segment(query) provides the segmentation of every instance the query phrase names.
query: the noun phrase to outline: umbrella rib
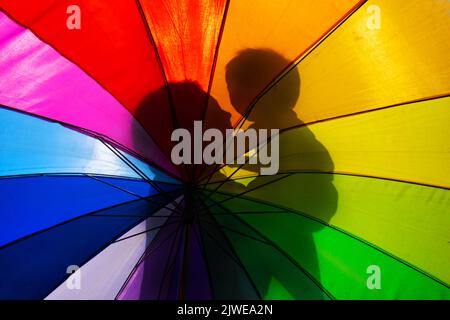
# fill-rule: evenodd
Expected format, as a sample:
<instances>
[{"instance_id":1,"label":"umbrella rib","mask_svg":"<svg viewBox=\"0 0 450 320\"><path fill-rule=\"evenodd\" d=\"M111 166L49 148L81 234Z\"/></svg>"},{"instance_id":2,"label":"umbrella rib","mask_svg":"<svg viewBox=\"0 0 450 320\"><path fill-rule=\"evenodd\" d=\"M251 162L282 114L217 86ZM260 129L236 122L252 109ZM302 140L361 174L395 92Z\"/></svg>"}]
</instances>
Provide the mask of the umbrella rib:
<instances>
[{"instance_id":1,"label":"umbrella rib","mask_svg":"<svg viewBox=\"0 0 450 320\"><path fill-rule=\"evenodd\" d=\"M283 213L287 211L283 210L274 210L272 211L236 211L233 213L240 215L253 215L272 214ZM214 216L229 215L229 213L215 213L207 212L209 213L204 213L199 215L199 217L207 216L210 215Z\"/></svg>"},{"instance_id":2,"label":"umbrella rib","mask_svg":"<svg viewBox=\"0 0 450 320\"><path fill-rule=\"evenodd\" d=\"M102 139L99 140L109 149L122 161L126 164L140 176L146 181L156 190L161 194L167 199L167 195L143 172L135 165L125 156L117 149L115 147L111 146ZM175 205L175 203L172 198L171 200L169 197L169 202L170 202Z\"/></svg>"},{"instance_id":3,"label":"umbrella rib","mask_svg":"<svg viewBox=\"0 0 450 320\"><path fill-rule=\"evenodd\" d=\"M179 292L178 291L179 296L178 296L180 300L185 300L186 298L187 283L188 279L189 257L189 245L191 228L190 224L184 224L184 243L183 254L182 263L180 283Z\"/></svg>"},{"instance_id":4,"label":"umbrella rib","mask_svg":"<svg viewBox=\"0 0 450 320\"><path fill-rule=\"evenodd\" d=\"M342 230L331 225L326 223L323 221L307 214L301 211L296 210L281 206L271 202L252 198L252 197L245 196L243 197L239 197L245 200L257 203L260 203L281 209L279 211L263 212L264 211L252 212L245 212L242 214L258 214L262 215L265 214L288 213L298 215L303 217L307 219L313 220L315 222L322 224L323 226L332 228L349 236L352 236ZM226 209L227 213L217 214L212 215L238 215L243 213L236 212L232 212L228 209ZM224 192L217 192L223 195L231 195L231 194ZM226 208L219 203L217 204L221 207ZM218 202L211 199L211 201Z\"/></svg>"},{"instance_id":5,"label":"umbrella rib","mask_svg":"<svg viewBox=\"0 0 450 320\"><path fill-rule=\"evenodd\" d=\"M46 177L88 177L103 183L136 197L149 202L154 203L150 198L138 195L120 187L97 178L97 177L114 178L112 179L130 180L140 182L143 180L136 178L121 176L115 176L98 174L84 173L34 173L32 174L13 175L7 176L1 176L0 181L3 179L18 179L23 178ZM167 194L172 194L178 190L174 190L165 192ZM167 184L175 185L176 184L168 183ZM170 210L175 210L170 208L166 208ZM106 215L97 215L100 216L108 216Z\"/></svg>"},{"instance_id":6,"label":"umbrella rib","mask_svg":"<svg viewBox=\"0 0 450 320\"><path fill-rule=\"evenodd\" d=\"M160 236L162 228L158 230L157 234L153 239L146 247L146 248L141 256L133 268L128 275L115 297L115 300L117 300L119 296L123 291L126 286L134 273L137 269L141 262L145 259L146 255L146 253L151 244ZM181 198L177 203L174 209L177 209L181 203ZM170 217L169 215L168 218L164 223L165 224L169 223Z\"/></svg>"},{"instance_id":7,"label":"umbrella rib","mask_svg":"<svg viewBox=\"0 0 450 320\"><path fill-rule=\"evenodd\" d=\"M259 231L248 223L240 218L234 214L227 208L223 206L219 203L216 204L224 210L230 213L231 216L257 234L264 239L291 262L295 266L311 280L316 286L332 300L335 300L334 296L329 292L308 272L289 254L282 249L274 242L264 235ZM215 202L214 200L211 201Z\"/></svg>"},{"instance_id":8,"label":"umbrella rib","mask_svg":"<svg viewBox=\"0 0 450 320\"><path fill-rule=\"evenodd\" d=\"M157 246L157 247L153 249L147 254L142 258L145 259L149 257L155 250L161 247L162 243L161 244ZM177 231L179 230L180 226L181 225L179 225L176 230L175 230L168 235L165 239L164 242L171 238L176 232ZM153 242L156 240L151 241Z\"/></svg>"},{"instance_id":9,"label":"umbrella rib","mask_svg":"<svg viewBox=\"0 0 450 320\"><path fill-rule=\"evenodd\" d=\"M209 232L205 227L201 225L200 220L199 222L200 228L202 228L202 229L206 235L214 241L217 247L218 247L228 255L234 262L240 266L239 262L238 262L236 257L234 257L221 245L217 242L217 241Z\"/></svg>"},{"instance_id":10,"label":"umbrella rib","mask_svg":"<svg viewBox=\"0 0 450 320\"><path fill-rule=\"evenodd\" d=\"M44 172L40 173L30 173L10 175L0 176L0 180L5 179L25 178L32 177L53 177L64 176L71 177L91 175L99 177L118 179L124 180L141 181L143 180L141 178L122 176L118 175L100 174L95 173L75 172ZM166 183L169 184L174 185L176 184L170 183Z\"/></svg>"},{"instance_id":11,"label":"umbrella rib","mask_svg":"<svg viewBox=\"0 0 450 320\"><path fill-rule=\"evenodd\" d=\"M227 0L225 5L221 23L218 36L212 64L209 78L207 91L205 96L205 100L202 112L202 123L205 123L205 120L207 112L208 105L211 97L211 93L214 76L216 68L219 51L226 22L226 18L228 14L228 10L229 6L231 0ZM203 167L198 174L199 178L206 169ZM196 167L194 167L194 179L196 179Z\"/></svg>"},{"instance_id":12,"label":"umbrella rib","mask_svg":"<svg viewBox=\"0 0 450 320\"><path fill-rule=\"evenodd\" d=\"M303 123L295 125L290 127L284 128L280 130L280 134L291 130L312 125L314 124L327 122L329 121L355 116L393 108L405 106L412 104L429 101L442 99L450 97L450 92L439 94L422 98L415 99L397 103L385 106L378 107L366 110L359 111L347 114L344 114L322 119Z\"/></svg>"},{"instance_id":13,"label":"umbrella rib","mask_svg":"<svg viewBox=\"0 0 450 320\"><path fill-rule=\"evenodd\" d=\"M233 171L231 175L227 176L226 180L222 183L224 183L229 180L232 176L244 166L249 163L250 159L251 159L257 155L257 151L255 153L245 159L244 163L239 165L238 168ZM217 172L223 167L227 165L225 164L221 164L223 165L218 165L214 166L219 168L214 170L209 174L209 176L207 183L208 183L213 175ZM263 145L258 145L258 149L268 144L272 140L273 136L271 135L264 143ZM236 160L239 156L237 153L234 160ZM275 136L279 136L279 132L278 134ZM206 178L204 177L199 180ZM224 155L226 151L225 149L224 153ZM229 145L231 144L230 142Z\"/></svg>"},{"instance_id":14,"label":"umbrella rib","mask_svg":"<svg viewBox=\"0 0 450 320\"><path fill-rule=\"evenodd\" d=\"M134 193L130 191L120 187L108 182L102 180L88 174L86 174L86 176L111 187L119 190L129 194L143 200L144 200L155 203L150 199L147 199L147 198ZM182 214L178 211L175 211L175 209L170 208L166 206L163 207L171 211L176 212ZM168 195L174 192L163 192Z\"/></svg>"},{"instance_id":15,"label":"umbrella rib","mask_svg":"<svg viewBox=\"0 0 450 320\"><path fill-rule=\"evenodd\" d=\"M259 291L256 286L256 285L253 281L248 272L245 268L240 260L232 248L230 248L233 252L235 256L235 257L224 248L223 247L207 230L207 229L199 224L200 227L207 236L212 239L214 244L218 247L224 252L225 252L227 256L231 258L233 262L237 264L238 266L244 273L251 284L253 288L253 289L260 300L262 300L262 296L260 295ZM228 245L230 245L228 239L226 239Z\"/></svg>"},{"instance_id":16,"label":"umbrella rib","mask_svg":"<svg viewBox=\"0 0 450 320\"><path fill-rule=\"evenodd\" d=\"M123 162L135 172L144 180L151 184L151 179L130 160L125 156L116 148L112 146L111 146L102 139L100 138L99 140L115 155Z\"/></svg>"},{"instance_id":17,"label":"umbrella rib","mask_svg":"<svg viewBox=\"0 0 450 320\"><path fill-rule=\"evenodd\" d=\"M450 188L445 186L438 185L412 181L393 178L378 176L367 175L355 173L342 172L336 171L310 171L304 170L306 171L285 171L279 172L275 175L285 174L289 174L293 176L299 174L321 174L325 175L348 176L357 177L381 180L389 181L408 184L416 185L426 187L436 188L445 190L449 190ZM244 177L240 177L235 179L231 179L228 181L234 182L239 180L243 180L251 178L258 178L261 176L254 176ZM216 184L222 181L216 181L209 184Z\"/></svg>"},{"instance_id":18,"label":"umbrella rib","mask_svg":"<svg viewBox=\"0 0 450 320\"><path fill-rule=\"evenodd\" d=\"M135 0L137 7L145 28L147 35L152 46L154 51L155 57L158 63L159 68L163 78L165 87L167 92L168 101L172 124L173 129L176 129L180 127L176 113L175 105L169 83L159 51L151 30L147 20L140 0ZM183 165L182 170L178 171L181 176L184 172L187 175L185 167Z\"/></svg>"},{"instance_id":19,"label":"umbrella rib","mask_svg":"<svg viewBox=\"0 0 450 320\"><path fill-rule=\"evenodd\" d=\"M131 215L133 216L126 215L122 215L116 214L118 215L112 214L97 214L94 216L91 217L100 217L125 218L134 217L153 218L167 218L168 216L153 215L150 217L149 217L145 215ZM170 210L170 208L162 207L162 209L166 209Z\"/></svg>"},{"instance_id":20,"label":"umbrella rib","mask_svg":"<svg viewBox=\"0 0 450 320\"><path fill-rule=\"evenodd\" d=\"M179 221L173 221L166 224L167 223L162 223L161 225L147 229L144 231L136 233L131 235L114 241L113 243L117 243L140 235L148 233L152 231L160 229L168 225L171 225L178 222ZM150 217L148 217L148 219L153 218L155 217L152 216ZM168 218L169 218L169 216L165 217Z\"/></svg>"},{"instance_id":21,"label":"umbrella rib","mask_svg":"<svg viewBox=\"0 0 450 320\"><path fill-rule=\"evenodd\" d=\"M169 89L169 84L159 52L151 30L149 26L143 9L140 0L135 0L139 13L141 17L150 42L154 50L155 56L157 60L160 70L164 80L166 89L168 94L169 105L171 113L172 119L172 123L175 129L179 127L176 115L175 110L173 99L170 88Z\"/></svg>"},{"instance_id":22,"label":"umbrella rib","mask_svg":"<svg viewBox=\"0 0 450 320\"><path fill-rule=\"evenodd\" d=\"M152 255L158 249L168 240L173 236L178 229L180 227L176 227L178 228L170 233L163 241L154 248L148 252L147 251L150 245L154 242L155 242L155 239L148 245L146 250L139 260L136 264L135 266L128 276L126 280L123 284L121 288L118 292L115 298L116 301L128 284L131 279L131 278L138 268L144 261L146 259ZM159 237L161 234L162 229L160 229L157 236Z\"/></svg>"},{"instance_id":23,"label":"umbrella rib","mask_svg":"<svg viewBox=\"0 0 450 320\"><path fill-rule=\"evenodd\" d=\"M173 267L177 260L177 256L181 245L180 243L180 239L178 239L178 235L181 228L181 224L180 221L176 221L180 224L178 226L170 248L168 254L164 269L163 276L162 276L158 292L158 299L161 300L161 295L165 280L169 272ZM176 250L173 259L171 259L172 254L175 246L176 246ZM176 245L177 239L178 241L178 245Z\"/></svg>"},{"instance_id":24,"label":"umbrella rib","mask_svg":"<svg viewBox=\"0 0 450 320\"><path fill-rule=\"evenodd\" d=\"M173 99L172 93L170 89L169 82L166 74L164 68L156 43L149 25L145 16L145 14L141 4L140 0L135 0L137 6L148 36L150 42L152 46L162 75L164 80L164 85L166 89L168 98L169 109L171 116L171 118L173 129L180 128L176 114L175 105ZM179 174L186 173L185 167L182 167L184 170L179 171Z\"/></svg>"},{"instance_id":25,"label":"umbrella rib","mask_svg":"<svg viewBox=\"0 0 450 320\"><path fill-rule=\"evenodd\" d=\"M203 260L204 260L206 269L207 270L209 289L210 289L211 297L214 297L214 292L212 284L212 279L210 267L208 262L206 250L205 249L203 240L201 235L200 226L200 222L198 221L197 223L198 227L194 229L194 235L198 244L199 245Z\"/></svg>"},{"instance_id":26,"label":"umbrella rib","mask_svg":"<svg viewBox=\"0 0 450 320\"><path fill-rule=\"evenodd\" d=\"M279 181L287 177L291 176L291 174L287 174L278 178L262 184L257 186L257 187L246 190L243 192L237 194L233 194L230 198L225 199L218 202L214 201L214 202L219 203L219 204L233 199L237 197L239 197L247 193L251 192L260 188L271 184ZM220 191L217 191L218 188L217 187L214 191L210 192L209 193L207 197L206 195L206 199L210 199L213 194ZM208 206L206 208L212 207L216 205L215 203L214 205Z\"/></svg>"},{"instance_id":27,"label":"umbrella rib","mask_svg":"<svg viewBox=\"0 0 450 320\"><path fill-rule=\"evenodd\" d=\"M95 215L96 213L108 210L126 205L137 202L144 201L140 199L136 199L127 201L103 208L84 214L59 223L51 226L47 228L34 232L23 237L17 239L13 241L0 246L0 251L10 246L14 245L18 243L26 240L35 236L52 230L61 226L72 222L76 220ZM160 195L155 195L151 197L156 197ZM132 215L127 217L133 217Z\"/></svg>"},{"instance_id":28,"label":"umbrella rib","mask_svg":"<svg viewBox=\"0 0 450 320\"><path fill-rule=\"evenodd\" d=\"M122 156L121 160L126 163L128 162L131 166L133 170L133 167L143 175L145 180L156 190L165 197L174 205L176 205L176 203L174 200L167 197L167 192L163 191L156 183L147 176L146 177L145 173L141 170L130 160L119 150L111 146L120 156Z\"/></svg>"},{"instance_id":29,"label":"umbrella rib","mask_svg":"<svg viewBox=\"0 0 450 320\"><path fill-rule=\"evenodd\" d=\"M266 241L257 238L239 231L219 223L217 223L221 228L229 231L240 235L244 237L261 243L270 246L271 244ZM205 219L201 219L205 222L210 224L214 224L211 222L205 220Z\"/></svg>"},{"instance_id":30,"label":"umbrella rib","mask_svg":"<svg viewBox=\"0 0 450 320\"><path fill-rule=\"evenodd\" d=\"M8 243L1 246L0 245L0 250L2 250L6 248L33 237L38 235L52 230L66 224L82 218L87 217L101 211L110 209L124 205L130 204L136 202L141 201L143 201L139 199L136 199L120 203L85 214L81 215L54 225L50 227L37 231L20 238Z\"/></svg>"},{"instance_id":31,"label":"umbrella rib","mask_svg":"<svg viewBox=\"0 0 450 320\"><path fill-rule=\"evenodd\" d=\"M173 209L165 206L160 209L164 209L170 211L174 215L159 215L143 216L131 216L132 217L144 217L149 219L152 218L167 218L167 219L171 218L175 219L179 219L181 218L178 214L174 214L180 212ZM92 217L116 217L129 218L130 216L124 215L108 215L96 214L96 215ZM140 232L131 236L127 237L128 238L152 231L154 229L149 229L142 232ZM165 222L160 226L155 228L158 228L162 227L167 223ZM118 242L124 240L125 240L125 238L121 239L114 242ZM173 223L178 222L176 221L172 222L166 224L168 225L169 225Z\"/></svg>"},{"instance_id":32,"label":"umbrella rib","mask_svg":"<svg viewBox=\"0 0 450 320\"><path fill-rule=\"evenodd\" d=\"M102 183L111 187L138 198L142 199L146 198L142 196L125 189L116 185L100 179L92 175L88 174L84 174L84 176L88 177L94 180Z\"/></svg>"},{"instance_id":33,"label":"umbrella rib","mask_svg":"<svg viewBox=\"0 0 450 320\"><path fill-rule=\"evenodd\" d=\"M207 109L211 93L214 76L218 58L220 46L222 39L223 34L225 27L226 22L226 18L228 14L228 10L230 2L230 0L226 0L226 2L222 19L221 25L218 36L213 61L211 68L209 80L207 93L205 101L205 103L202 114L202 122L204 123L206 117Z\"/></svg>"},{"instance_id":34,"label":"umbrella rib","mask_svg":"<svg viewBox=\"0 0 450 320\"><path fill-rule=\"evenodd\" d=\"M219 189L223 184L230 180L233 175L237 172L246 164L250 161L250 157L251 158L257 154L258 153L256 153L249 157L245 160L243 164L239 165L237 169L234 170L231 174L232 175L227 176L225 180L220 183L213 192L213 193ZM218 171L219 170L215 170L215 171L211 173L207 182L208 182L214 173ZM271 137L264 143L267 144L269 140L270 141L272 137ZM204 190L206 185L204 185L202 189L203 190ZM260 145L259 148L261 147ZM219 169L220 171L220 168Z\"/></svg>"}]
</instances>

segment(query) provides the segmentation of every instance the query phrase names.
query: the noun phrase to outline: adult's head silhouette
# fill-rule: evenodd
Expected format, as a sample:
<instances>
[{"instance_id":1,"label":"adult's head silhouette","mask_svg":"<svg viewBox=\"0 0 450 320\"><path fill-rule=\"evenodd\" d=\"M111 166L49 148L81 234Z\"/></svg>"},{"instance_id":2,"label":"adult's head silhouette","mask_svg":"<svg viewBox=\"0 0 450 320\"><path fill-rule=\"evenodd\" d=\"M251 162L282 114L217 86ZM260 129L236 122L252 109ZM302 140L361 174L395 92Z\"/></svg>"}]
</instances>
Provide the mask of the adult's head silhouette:
<instances>
[{"instance_id":1,"label":"adult's head silhouette","mask_svg":"<svg viewBox=\"0 0 450 320\"><path fill-rule=\"evenodd\" d=\"M137 119L150 135L166 156L167 161L171 161L171 153L172 149L176 143L171 141L171 136L174 130L178 128L186 129L194 136L194 121L203 121L207 111L208 115L208 123L203 122L203 131L211 127L223 131L231 126L230 121L231 115L220 108L218 102L204 90L200 86L197 82L189 81L182 82L172 82L148 94L139 105L134 114ZM182 177L185 182L193 183L193 171L196 170L198 176L198 172L205 169L204 166L186 164L179 167Z\"/></svg>"}]
</instances>

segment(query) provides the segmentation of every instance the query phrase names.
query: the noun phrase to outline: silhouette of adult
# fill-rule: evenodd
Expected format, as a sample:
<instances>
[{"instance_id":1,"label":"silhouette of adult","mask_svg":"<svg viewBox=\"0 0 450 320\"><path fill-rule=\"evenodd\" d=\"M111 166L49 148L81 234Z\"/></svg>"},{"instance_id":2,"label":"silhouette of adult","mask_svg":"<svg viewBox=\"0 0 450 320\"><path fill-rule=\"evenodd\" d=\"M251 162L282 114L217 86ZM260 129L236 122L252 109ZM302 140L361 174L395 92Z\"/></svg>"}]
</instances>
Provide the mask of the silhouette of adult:
<instances>
[{"instance_id":1,"label":"silhouette of adult","mask_svg":"<svg viewBox=\"0 0 450 320\"><path fill-rule=\"evenodd\" d=\"M179 166L183 187L183 199L177 208L177 212L173 212L166 221L166 225L160 229L157 235L153 237L154 232L149 232L147 239L147 255L140 264L140 277L136 280L141 287L125 298L136 299L206 299L214 297L209 289L209 281L205 263L199 256L200 223L198 214L202 209L203 205L196 189L196 171L200 172L205 167L202 165L184 164ZM195 82L187 81L183 82L170 83L147 95L142 101L135 112L135 116L148 132L170 161L171 157L171 151L176 142L171 142L171 136L174 129L179 128L187 129L193 137L194 122L203 120L206 106L208 102L208 116L214 128L224 131L230 127L230 114L222 110L215 99L211 97ZM146 230L153 230L158 218L148 220ZM204 125L203 130L209 129Z\"/></svg>"}]
</instances>

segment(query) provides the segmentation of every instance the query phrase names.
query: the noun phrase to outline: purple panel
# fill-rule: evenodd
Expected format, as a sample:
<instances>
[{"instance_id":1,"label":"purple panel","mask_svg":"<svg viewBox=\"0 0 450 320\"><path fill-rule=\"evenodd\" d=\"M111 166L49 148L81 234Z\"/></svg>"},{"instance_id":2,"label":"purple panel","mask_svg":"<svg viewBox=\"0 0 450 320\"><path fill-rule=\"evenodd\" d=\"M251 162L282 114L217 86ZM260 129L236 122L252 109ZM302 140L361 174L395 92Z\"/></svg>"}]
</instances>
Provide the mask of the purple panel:
<instances>
[{"instance_id":1,"label":"purple panel","mask_svg":"<svg viewBox=\"0 0 450 320\"><path fill-rule=\"evenodd\" d=\"M148 255L139 265L120 294L117 299L126 300L149 299L168 299L172 300L182 298L190 300L211 299L212 295L210 288L208 272L199 240L198 226L194 225L190 230L189 235L189 241L187 250L188 256L187 260L184 259L185 239L185 231L181 227L177 233L178 223L175 223L162 229L154 241L147 250ZM187 269L183 275L183 266L187 261ZM171 222L175 221L173 217Z\"/></svg>"},{"instance_id":2,"label":"purple panel","mask_svg":"<svg viewBox=\"0 0 450 320\"><path fill-rule=\"evenodd\" d=\"M116 299L125 300L152 299L159 299L162 288L165 271L170 263L174 254L171 249L177 244L181 233L178 228L178 223L172 223L175 218L171 218L168 223L158 234L156 238L150 245L146 251L146 256L138 266L121 292ZM170 253L172 257L168 257Z\"/></svg>"}]
</instances>

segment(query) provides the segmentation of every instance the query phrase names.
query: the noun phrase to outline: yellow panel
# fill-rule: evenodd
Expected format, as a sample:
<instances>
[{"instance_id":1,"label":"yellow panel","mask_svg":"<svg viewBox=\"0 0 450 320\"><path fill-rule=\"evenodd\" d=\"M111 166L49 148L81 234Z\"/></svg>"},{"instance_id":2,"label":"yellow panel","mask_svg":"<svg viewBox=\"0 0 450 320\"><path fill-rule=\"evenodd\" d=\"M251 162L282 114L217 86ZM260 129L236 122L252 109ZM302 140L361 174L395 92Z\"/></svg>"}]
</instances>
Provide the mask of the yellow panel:
<instances>
[{"instance_id":1,"label":"yellow panel","mask_svg":"<svg viewBox=\"0 0 450 320\"><path fill-rule=\"evenodd\" d=\"M378 0L369 1L357 11L303 61L299 65L297 69L301 78L301 91L295 110L299 118L303 123L379 107L412 101L428 97L450 94L450 2L445 0ZM373 22L374 5L379 7L381 28L377 29Z\"/></svg>"},{"instance_id":2,"label":"yellow panel","mask_svg":"<svg viewBox=\"0 0 450 320\"><path fill-rule=\"evenodd\" d=\"M450 113L450 97L401 106L311 125L310 129L318 141L322 143L330 155L336 172L352 173L410 181L433 185L450 187L450 131L449 127ZM300 139L305 134L300 132L308 129L293 129L289 134L293 138L285 138L295 144L294 140ZM295 166L295 161L288 162L280 160L287 167Z\"/></svg>"},{"instance_id":3,"label":"yellow panel","mask_svg":"<svg viewBox=\"0 0 450 320\"><path fill-rule=\"evenodd\" d=\"M450 115L450 97L443 98L385 109L323 122L288 130L280 135L280 172L314 171L347 173L387 178L446 187L450 187L450 129L449 125ZM244 171L236 173L233 178L254 176L259 174L259 170L244 165ZM221 174L228 175L233 171L229 169L223 169ZM212 181L223 180L223 176L216 176Z\"/></svg>"},{"instance_id":4,"label":"yellow panel","mask_svg":"<svg viewBox=\"0 0 450 320\"><path fill-rule=\"evenodd\" d=\"M286 67L295 60L332 28L358 4L362 2L357 0L279 0L275 1L259 0L239 0L230 2L226 22L220 46L211 94L217 99L221 107L232 114L232 121L236 122L240 116L233 108L229 99L225 73L226 66L241 50L267 48L275 51L283 56L286 62L274 65L263 73L263 81L256 85L255 92L259 92ZM247 99L251 99L255 96L248 96Z\"/></svg>"}]
</instances>

